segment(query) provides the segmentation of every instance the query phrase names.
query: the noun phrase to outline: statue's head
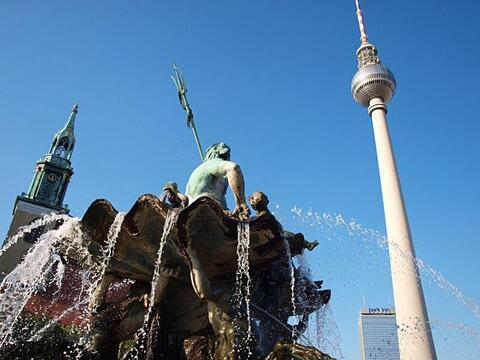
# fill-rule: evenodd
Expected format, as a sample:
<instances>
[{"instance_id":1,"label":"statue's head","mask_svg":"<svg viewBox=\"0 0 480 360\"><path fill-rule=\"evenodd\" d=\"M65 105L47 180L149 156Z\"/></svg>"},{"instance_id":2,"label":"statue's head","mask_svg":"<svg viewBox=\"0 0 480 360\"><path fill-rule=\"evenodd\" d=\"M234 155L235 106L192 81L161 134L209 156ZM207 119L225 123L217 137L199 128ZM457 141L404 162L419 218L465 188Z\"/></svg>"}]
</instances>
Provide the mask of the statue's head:
<instances>
[{"instance_id":1,"label":"statue's head","mask_svg":"<svg viewBox=\"0 0 480 360\"><path fill-rule=\"evenodd\" d=\"M230 147L226 144L222 142L211 145L207 150L205 156L204 161L206 161L217 158L220 158L224 160L230 160Z\"/></svg>"},{"instance_id":2,"label":"statue's head","mask_svg":"<svg viewBox=\"0 0 480 360\"><path fill-rule=\"evenodd\" d=\"M176 182L168 182L164 185L163 190L164 191L170 190L176 193L177 191L178 193L178 187Z\"/></svg>"},{"instance_id":3,"label":"statue's head","mask_svg":"<svg viewBox=\"0 0 480 360\"><path fill-rule=\"evenodd\" d=\"M254 192L249 198L248 197L250 204L254 210L261 211L266 211L269 203L269 200L267 196L262 192Z\"/></svg>"}]
</instances>

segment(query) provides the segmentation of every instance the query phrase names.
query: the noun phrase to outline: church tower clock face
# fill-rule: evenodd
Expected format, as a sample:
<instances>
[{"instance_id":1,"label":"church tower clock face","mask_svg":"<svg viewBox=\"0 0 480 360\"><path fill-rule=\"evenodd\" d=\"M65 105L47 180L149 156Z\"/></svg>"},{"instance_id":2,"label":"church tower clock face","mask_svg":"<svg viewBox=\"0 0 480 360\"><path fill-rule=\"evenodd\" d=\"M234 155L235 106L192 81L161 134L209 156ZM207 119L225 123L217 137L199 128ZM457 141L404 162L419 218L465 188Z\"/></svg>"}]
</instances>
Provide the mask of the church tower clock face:
<instances>
[{"instance_id":1,"label":"church tower clock face","mask_svg":"<svg viewBox=\"0 0 480 360\"><path fill-rule=\"evenodd\" d=\"M54 202L56 197L59 184L59 178L56 174L52 173L49 173L51 174L46 174L45 178L47 179L42 182L42 183L38 193L38 196L40 200L48 203Z\"/></svg>"}]
</instances>

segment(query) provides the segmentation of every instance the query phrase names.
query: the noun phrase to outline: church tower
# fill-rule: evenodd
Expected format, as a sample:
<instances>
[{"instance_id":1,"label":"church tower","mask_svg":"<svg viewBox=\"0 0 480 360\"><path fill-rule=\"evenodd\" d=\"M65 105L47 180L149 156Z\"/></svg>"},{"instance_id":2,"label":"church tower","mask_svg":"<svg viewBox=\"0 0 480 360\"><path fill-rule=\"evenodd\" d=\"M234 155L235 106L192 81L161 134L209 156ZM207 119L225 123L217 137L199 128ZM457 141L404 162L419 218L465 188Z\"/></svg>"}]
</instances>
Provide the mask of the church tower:
<instances>
[{"instance_id":1,"label":"church tower","mask_svg":"<svg viewBox=\"0 0 480 360\"><path fill-rule=\"evenodd\" d=\"M55 134L48 153L37 161L34 175L28 193L23 193L16 198L13 211L13 217L4 246L12 236L16 234L19 228L31 223L45 214L56 213L69 213L68 207L63 202L73 171L71 160L75 144L74 128L76 115L79 107L77 102L74 106L64 127ZM26 234L4 252L0 258L0 280L14 268L21 260L45 229L41 226Z\"/></svg>"},{"instance_id":2,"label":"church tower","mask_svg":"<svg viewBox=\"0 0 480 360\"><path fill-rule=\"evenodd\" d=\"M78 104L75 104L71 112L68 120L64 127L54 135L52 144L48 153L36 163L36 170L31 184L28 193L17 197L17 201L25 201L41 206L48 207L51 211L55 211L63 210L69 212L63 204L63 200L73 171L71 164L71 158L75 144L74 128L75 120L78 110Z\"/></svg>"}]
</instances>

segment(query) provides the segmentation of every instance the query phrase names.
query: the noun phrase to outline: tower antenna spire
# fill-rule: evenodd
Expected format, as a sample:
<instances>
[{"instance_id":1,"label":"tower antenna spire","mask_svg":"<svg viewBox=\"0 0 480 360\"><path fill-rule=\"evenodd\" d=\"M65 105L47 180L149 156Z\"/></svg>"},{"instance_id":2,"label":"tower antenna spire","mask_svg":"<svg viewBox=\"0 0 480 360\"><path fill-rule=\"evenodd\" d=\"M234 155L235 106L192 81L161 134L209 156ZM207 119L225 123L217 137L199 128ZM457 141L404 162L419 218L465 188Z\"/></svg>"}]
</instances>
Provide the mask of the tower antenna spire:
<instances>
[{"instance_id":1,"label":"tower antenna spire","mask_svg":"<svg viewBox=\"0 0 480 360\"><path fill-rule=\"evenodd\" d=\"M359 26L360 34L361 34L360 41L361 39L361 44L364 45L368 44L368 37L366 33L365 27L363 19L363 15L362 11L360 7L359 0L355 0L356 8L356 13Z\"/></svg>"}]
</instances>

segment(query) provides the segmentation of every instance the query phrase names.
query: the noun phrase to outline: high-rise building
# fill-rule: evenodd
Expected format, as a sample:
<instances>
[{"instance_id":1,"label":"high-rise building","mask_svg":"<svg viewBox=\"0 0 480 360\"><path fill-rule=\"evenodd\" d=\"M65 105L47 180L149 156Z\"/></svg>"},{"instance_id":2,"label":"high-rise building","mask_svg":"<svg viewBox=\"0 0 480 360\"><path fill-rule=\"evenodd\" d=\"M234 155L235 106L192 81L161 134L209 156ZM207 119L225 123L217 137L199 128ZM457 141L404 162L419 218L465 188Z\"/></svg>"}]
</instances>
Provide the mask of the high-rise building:
<instances>
[{"instance_id":1,"label":"high-rise building","mask_svg":"<svg viewBox=\"0 0 480 360\"><path fill-rule=\"evenodd\" d=\"M71 159L75 143L74 129L75 119L78 112L78 102L74 106L64 127L54 135L53 141L47 154L37 161L34 175L28 193L23 193L16 198L13 210L13 218L3 246L6 246L10 238L17 233L18 229L33 222L45 214L56 213L69 213L68 207L63 202L73 171ZM0 280L13 270L27 252L32 245L44 231L45 227L41 226L27 233L14 244L9 247L0 257Z\"/></svg>"},{"instance_id":2,"label":"high-rise building","mask_svg":"<svg viewBox=\"0 0 480 360\"><path fill-rule=\"evenodd\" d=\"M358 319L359 325L359 330L361 353L361 360L399 360L400 358L395 311L389 308L376 308L372 309L362 308Z\"/></svg>"},{"instance_id":3,"label":"high-rise building","mask_svg":"<svg viewBox=\"0 0 480 360\"><path fill-rule=\"evenodd\" d=\"M396 81L391 71L380 61L376 47L369 42L358 0L356 0L357 15L361 37L361 44L356 53L358 62L358 70L352 79L351 90L355 101L368 108L368 113L372 120L379 170L388 242L391 272L401 357L402 360L436 360L436 354L434 345L414 249L396 163L387 122L387 103L393 96L396 89Z\"/></svg>"}]
</instances>

